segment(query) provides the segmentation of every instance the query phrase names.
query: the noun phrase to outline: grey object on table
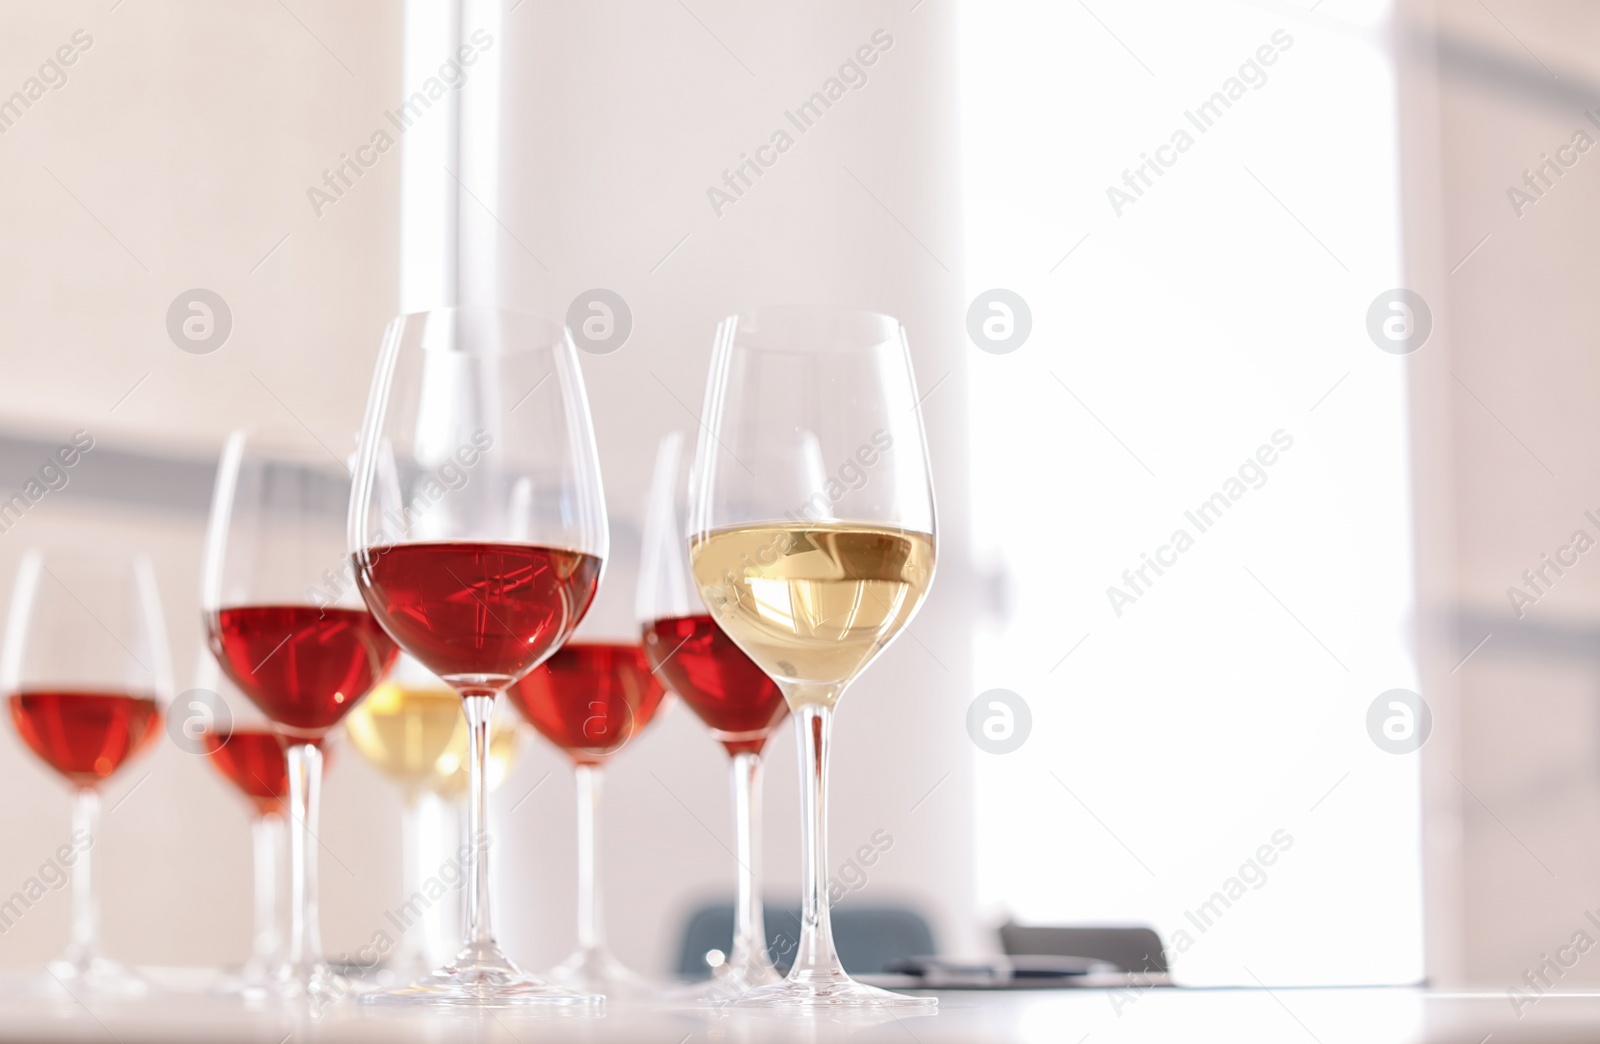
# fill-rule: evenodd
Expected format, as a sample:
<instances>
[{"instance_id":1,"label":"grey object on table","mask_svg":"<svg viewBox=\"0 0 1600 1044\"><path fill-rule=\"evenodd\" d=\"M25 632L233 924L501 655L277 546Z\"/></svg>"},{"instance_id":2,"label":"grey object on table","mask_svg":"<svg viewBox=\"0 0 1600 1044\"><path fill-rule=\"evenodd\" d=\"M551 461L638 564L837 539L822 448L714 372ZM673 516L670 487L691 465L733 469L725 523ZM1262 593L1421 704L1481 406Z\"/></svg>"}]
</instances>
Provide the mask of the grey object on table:
<instances>
[{"instance_id":1,"label":"grey object on table","mask_svg":"<svg viewBox=\"0 0 1600 1044\"><path fill-rule=\"evenodd\" d=\"M999 929L1002 946L1008 956L1027 955L1081 957L1106 962L1127 973L1164 974L1170 970L1160 937L1154 930L1142 926L1108 927L1025 926L1008 922Z\"/></svg>"},{"instance_id":2,"label":"grey object on table","mask_svg":"<svg viewBox=\"0 0 1600 1044\"><path fill-rule=\"evenodd\" d=\"M836 947L846 970L854 975L881 972L889 963L908 957L935 954L937 949L929 923L920 913L908 907L889 905L845 905L832 908L831 917ZM684 979L709 978L712 969L705 958L710 951L730 952L733 930L733 903L713 903L701 906L691 913L683 930L677 974ZM788 971L802 930L799 907L767 905L764 909L769 955L780 972Z\"/></svg>"}]
</instances>

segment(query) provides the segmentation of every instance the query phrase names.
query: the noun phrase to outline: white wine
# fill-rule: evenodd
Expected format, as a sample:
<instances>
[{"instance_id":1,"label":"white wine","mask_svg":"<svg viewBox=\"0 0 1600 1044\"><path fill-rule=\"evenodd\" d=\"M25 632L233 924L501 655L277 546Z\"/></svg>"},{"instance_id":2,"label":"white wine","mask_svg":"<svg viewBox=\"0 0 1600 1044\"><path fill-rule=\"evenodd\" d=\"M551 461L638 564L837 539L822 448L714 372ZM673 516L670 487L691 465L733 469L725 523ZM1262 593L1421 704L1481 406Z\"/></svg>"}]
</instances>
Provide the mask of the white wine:
<instances>
[{"instance_id":1,"label":"white wine","mask_svg":"<svg viewBox=\"0 0 1600 1044\"><path fill-rule=\"evenodd\" d=\"M765 671L783 686L792 704L836 701L841 690L897 635L917 609L930 584L934 570L934 542L930 535L892 527L845 523L789 524L743 526L712 531L692 539L691 558L696 583L708 608L735 642Z\"/></svg>"},{"instance_id":2,"label":"white wine","mask_svg":"<svg viewBox=\"0 0 1600 1044\"><path fill-rule=\"evenodd\" d=\"M406 685L391 679L380 684L346 718L346 728L353 744L368 761L409 789L449 794L462 792L466 787L468 732L458 693L438 683L435 688ZM515 747L515 725L502 723L498 715L490 732L491 788L506 776Z\"/></svg>"},{"instance_id":3,"label":"white wine","mask_svg":"<svg viewBox=\"0 0 1600 1044\"><path fill-rule=\"evenodd\" d=\"M515 761L520 739L519 725L515 715L499 706L501 701L497 701L490 732L488 786L491 791L496 790L508 776ZM436 766L439 776L435 791L451 799L466 794L470 779L468 729L463 714L459 731L451 747L439 758Z\"/></svg>"}]
</instances>

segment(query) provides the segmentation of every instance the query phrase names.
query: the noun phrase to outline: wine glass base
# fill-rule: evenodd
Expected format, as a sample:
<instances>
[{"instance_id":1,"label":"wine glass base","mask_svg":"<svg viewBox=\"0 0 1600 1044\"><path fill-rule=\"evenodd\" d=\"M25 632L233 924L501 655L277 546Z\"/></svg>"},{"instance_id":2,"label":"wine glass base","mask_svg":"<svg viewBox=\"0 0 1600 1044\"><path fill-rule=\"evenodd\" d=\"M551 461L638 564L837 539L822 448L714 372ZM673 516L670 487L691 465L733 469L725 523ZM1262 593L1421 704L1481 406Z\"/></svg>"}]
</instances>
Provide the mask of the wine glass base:
<instances>
[{"instance_id":1,"label":"wine glass base","mask_svg":"<svg viewBox=\"0 0 1600 1044\"><path fill-rule=\"evenodd\" d=\"M397 960L389 960L379 964L364 965L353 962L347 965L334 963L335 970L357 983L357 991L363 993L378 989L403 987L433 972L436 965L421 955L409 955Z\"/></svg>"},{"instance_id":2,"label":"wine glass base","mask_svg":"<svg viewBox=\"0 0 1600 1044\"><path fill-rule=\"evenodd\" d=\"M753 989L730 1002L733 1007L822 1014L841 1011L869 1011L891 1009L912 1014L931 1013L937 1010L938 998L897 993L859 983L841 972L793 975L779 983Z\"/></svg>"},{"instance_id":3,"label":"wine glass base","mask_svg":"<svg viewBox=\"0 0 1600 1044\"><path fill-rule=\"evenodd\" d=\"M307 1004L314 1014L319 1014L357 990L356 984L321 963L306 967L283 965L260 989L252 989L244 995L250 999L282 1004Z\"/></svg>"},{"instance_id":4,"label":"wine glass base","mask_svg":"<svg viewBox=\"0 0 1600 1044\"><path fill-rule=\"evenodd\" d=\"M725 1006L756 989L784 983L783 977L768 963L749 962L738 966L727 964L718 967L712 978L674 988L664 995L666 1000L676 1003L717 1006Z\"/></svg>"},{"instance_id":5,"label":"wine glass base","mask_svg":"<svg viewBox=\"0 0 1600 1044\"><path fill-rule=\"evenodd\" d=\"M451 963L405 987L368 993L361 997L361 1003L372 1005L409 1005L476 1008L491 1007L543 1008L574 1013L596 1013L603 1008L605 997L550 984L522 971L492 945L470 946Z\"/></svg>"},{"instance_id":6,"label":"wine glass base","mask_svg":"<svg viewBox=\"0 0 1600 1044\"><path fill-rule=\"evenodd\" d=\"M604 948L580 948L548 973L552 982L564 988L580 993L602 995L608 999L638 1002L658 1000L662 995L662 989L624 966Z\"/></svg>"},{"instance_id":7,"label":"wine glass base","mask_svg":"<svg viewBox=\"0 0 1600 1044\"><path fill-rule=\"evenodd\" d=\"M85 958L63 958L49 963L42 974L35 979L38 992L45 994L65 995L74 1001L86 996L98 998L117 997L142 997L152 992L152 985L136 972L121 963L102 956Z\"/></svg>"},{"instance_id":8,"label":"wine glass base","mask_svg":"<svg viewBox=\"0 0 1600 1044\"><path fill-rule=\"evenodd\" d=\"M259 1001L267 999L272 979L272 971L260 965L248 964L225 969L207 992L214 997L222 999L240 999L248 1001Z\"/></svg>"}]
</instances>

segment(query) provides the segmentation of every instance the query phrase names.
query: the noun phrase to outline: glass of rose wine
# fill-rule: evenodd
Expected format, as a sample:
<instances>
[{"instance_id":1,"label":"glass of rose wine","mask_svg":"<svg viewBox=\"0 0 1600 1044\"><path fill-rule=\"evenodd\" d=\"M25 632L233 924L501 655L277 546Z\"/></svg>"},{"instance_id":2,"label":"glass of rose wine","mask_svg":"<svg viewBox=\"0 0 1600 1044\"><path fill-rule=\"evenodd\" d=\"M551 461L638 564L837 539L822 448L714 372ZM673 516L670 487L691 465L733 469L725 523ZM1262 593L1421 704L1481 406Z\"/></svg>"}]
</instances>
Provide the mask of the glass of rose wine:
<instances>
[{"instance_id":1,"label":"glass of rose wine","mask_svg":"<svg viewBox=\"0 0 1600 1044\"><path fill-rule=\"evenodd\" d=\"M253 898L253 930L250 956L243 965L227 974L217 992L250 998L268 996L286 956L282 895L287 843L285 817L290 789L285 744L271 723L222 673L209 649L203 648L196 667L193 689L179 696L168 712L173 717L183 716L180 727L186 750L191 744L246 801L251 821Z\"/></svg>"},{"instance_id":2,"label":"glass of rose wine","mask_svg":"<svg viewBox=\"0 0 1600 1044\"><path fill-rule=\"evenodd\" d=\"M12 722L27 747L75 790L71 839L58 850L59 862L71 865L73 898L70 943L62 957L46 966L49 978L37 981L45 992L64 990L73 997L142 995L150 990L144 978L100 952L97 874L90 868L96 859L102 785L162 733L162 712L172 695L172 677L164 621L153 569L145 557L115 558L92 553L48 554L30 550L24 555L15 580L0 665L0 690L8 699Z\"/></svg>"},{"instance_id":3,"label":"glass of rose wine","mask_svg":"<svg viewBox=\"0 0 1600 1044\"><path fill-rule=\"evenodd\" d=\"M699 717L730 756L736 842L737 886L732 950L707 984L687 990L688 995L719 1002L782 980L768 955L760 877L762 749L789 712L782 690L728 636L706 610L693 583L683 523L687 502L688 459L680 432L673 432L660 441L646 512L637 606L645 651L657 676Z\"/></svg>"},{"instance_id":4,"label":"glass of rose wine","mask_svg":"<svg viewBox=\"0 0 1600 1044\"><path fill-rule=\"evenodd\" d=\"M550 973L554 980L572 988L613 998L644 999L655 992L647 981L621 964L609 951L604 936L598 860L598 831L603 765L646 726L661 708L666 691L653 673L641 645L625 641L572 640L510 689L511 700L537 731L566 754L573 763L577 791L578 889L576 950Z\"/></svg>"},{"instance_id":5,"label":"glass of rose wine","mask_svg":"<svg viewBox=\"0 0 1600 1044\"><path fill-rule=\"evenodd\" d=\"M689 542L693 577L711 616L746 654L779 685L796 719L801 749L803 844L802 935L787 979L743 993L733 1004L808 1012L881 1007L933 1008L935 998L897 994L856 983L844 970L833 944L827 894L826 784L833 710L845 690L911 620L931 584L934 572L935 518L931 478L905 330L891 317L863 312L788 306L727 317L717 330L693 474Z\"/></svg>"},{"instance_id":6,"label":"glass of rose wine","mask_svg":"<svg viewBox=\"0 0 1600 1044\"><path fill-rule=\"evenodd\" d=\"M518 968L497 945L491 923L487 822L492 714L497 695L560 649L590 607L607 553L607 522L592 426L574 346L566 328L517 312L484 308L451 308L405 316L389 324L375 372L360 447L347 539L361 591L376 618L401 647L459 693L469 732L467 939L454 960L405 988L364 995L364 1003L596 1008L604 999L544 982Z\"/></svg>"},{"instance_id":7,"label":"glass of rose wine","mask_svg":"<svg viewBox=\"0 0 1600 1044\"><path fill-rule=\"evenodd\" d=\"M323 747L326 737L384 675L397 655L394 644L363 607L344 556L344 525L351 489L346 467L318 441L301 435L240 433L231 435L222 454L213 495L204 562L201 605L210 647L224 673L262 711L285 746L289 783L291 874L289 954L271 988L275 997L307 1000L317 1010L343 996L351 986L327 966L321 946L317 875Z\"/></svg>"},{"instance_id":8,"label":"glass of rose wine","mask_svg":"<svg viewBox=\"0 0 1600 1044\"><path fill-rule=\"evenodd\" d=\"M393 670L345 720L345 730L357 752L403 789L404 807L402 827L404 893L409 899L422 893L428 880L453 858L461 840L456 805L467 789L468 733L459 695L410 656L402 655ZM394 953L385 960L385 973L407 983L448 958L459 930L459 895L431 903L419 903L420 913L403 912L405 931ZM490 791L495 790L510 771L520 738L515 716L497 707L490 738Z\"/></svg>"}]
</instances>

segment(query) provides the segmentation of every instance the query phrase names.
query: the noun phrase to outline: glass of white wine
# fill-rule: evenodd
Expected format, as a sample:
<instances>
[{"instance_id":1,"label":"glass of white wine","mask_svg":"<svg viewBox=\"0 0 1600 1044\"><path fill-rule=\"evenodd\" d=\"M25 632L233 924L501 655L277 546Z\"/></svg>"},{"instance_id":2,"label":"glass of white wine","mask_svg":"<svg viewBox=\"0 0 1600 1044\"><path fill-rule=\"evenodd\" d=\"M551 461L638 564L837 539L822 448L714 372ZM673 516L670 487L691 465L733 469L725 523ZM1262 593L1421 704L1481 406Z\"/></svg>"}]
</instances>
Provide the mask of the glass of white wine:
<instances>
[{"instance_id":1,"label":"glass of white wine","mask_svg":"<svg viewBox=\"0 0 1600 1044\"><path fill-rule=\"evenodd\" d=\"M932 583L935 552L935 511L927 454L904 329L895 319L873 313L789 306L730 316L718 326L693 474L688 538L694 579L706 606L726 633L782 690L796 721L801 750L803 843L803 933L787 979L743 994L735 1005L817 1012L856 1008L933 1009L936 998L897 994L857 983L844 970L833 943L827 898L826 783L833 709L845 690L910 621Z\"/></svg>"}]
</instances>

